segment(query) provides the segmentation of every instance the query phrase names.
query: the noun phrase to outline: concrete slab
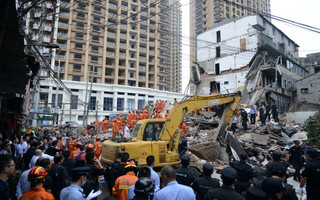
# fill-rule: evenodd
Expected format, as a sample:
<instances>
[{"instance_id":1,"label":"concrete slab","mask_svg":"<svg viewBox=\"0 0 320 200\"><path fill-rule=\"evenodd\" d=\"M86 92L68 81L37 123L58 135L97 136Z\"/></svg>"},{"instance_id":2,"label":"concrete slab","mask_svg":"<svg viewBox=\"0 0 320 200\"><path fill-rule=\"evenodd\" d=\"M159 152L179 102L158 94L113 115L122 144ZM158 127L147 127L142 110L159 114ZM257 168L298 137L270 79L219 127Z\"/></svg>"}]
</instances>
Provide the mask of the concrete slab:
<instances>
[{"instance_id":1,"label":"concrete slab","mask_svg":"<svg viewBox=\"0 0 320 200\"><path fill-rule=\"evenodd\" d=\"M317 111L302 111L298 112L290 112L286 113L286 117L287 121L292 122L303 124L304 124L304 122L309 116L313 116Z\"/></svg>"}]
</instances>

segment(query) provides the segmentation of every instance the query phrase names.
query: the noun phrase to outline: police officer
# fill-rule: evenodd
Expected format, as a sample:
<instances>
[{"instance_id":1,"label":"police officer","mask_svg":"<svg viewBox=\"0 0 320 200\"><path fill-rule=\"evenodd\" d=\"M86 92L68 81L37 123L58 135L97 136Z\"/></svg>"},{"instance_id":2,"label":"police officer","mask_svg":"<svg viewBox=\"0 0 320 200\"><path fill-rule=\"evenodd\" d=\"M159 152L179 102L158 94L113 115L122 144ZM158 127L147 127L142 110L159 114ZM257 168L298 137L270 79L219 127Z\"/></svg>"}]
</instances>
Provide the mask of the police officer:
<instances>
[{"instance_id":1,"label":"police officer","mask_svg":"<svg viewBox=\"0 0 320 200\"><path fill-rule=\"evenodd\" d=\"M204 200L211 200L216 199L220 200L225 199L239 200L243 200L245 199L232 188L234 187L232 187L235 182L237 178L237 174L236 170L231 167L227 167L222 170L221 178L223 182L223 185L219 188L214 189L210 189L205 196Z\"/></svg>"},{"instance_id":2,"label":"police officer","mask_svg":"<svg viewBox=\"0 0 320 200\"><path fill-rule=\"evenodd\" d=\"M183 185L190 186L192 186L191 185L196 177L198 176L195 171L192 170L188 168L190 162L190 158L188 155L184 155L181 157L181 161L182 167L176 170L176 179L178 183Z\"/></svg>"},{"instance_id":3,"label":"police officer","mask_svg":"<svg viewBox=\"0 0 320 200\"><path fill-rule=\"evenodd\" d=\"M93 193L93 191L89 194L87 198L85 196L83 192L83 188L81 187L86 181L86 177L90 169L89 167L78 167L73 169L72 170L72 184L69 186L63 189L60 194L60 199L67 200L72 200L76 199L78 200L82 200L86 199L89 200L98 196L101 191L96 193Z\"/></svg>"},{"instance_id":4,"label":"police officer","mask_svg":"<svg viewBox=\"0 0 320 200\"><path fill-rule=\"evenodd\" d=\"M286 170L284 166L278 165L273 168L272 174L272 178L276 178L281 180L282 181L283 189L282 200L298 200L296 193L292 186L286 183Z\"/></svg>"},{"instance_id":5,"label":"police officer","mask_svg":"<svg viewBox=\"0 0 320 200\"><path fill-rule=\"evenodd\" d=\"M269 162L266 166L266 170L267 170L265 175L267 176L265 177L271 177L272 175L272 171L274 166L279 165L281 165L285 167L286 170L288 166L289 167L290 164L289 163L285 161L281 161L282 153L279 151L274 151L272 155L273 160Z\"/></svg>"},{"instance_id":6,"label":"police officer","mask_svg":"<svg viewBox=\"0 0 320 200\"><path fill-rule=\"evenodd\" d=\"M203 176L195 179L192 186L196 194L196 198L197 200L201 200L205 198L204 197L208 190L216 188L219 188L220 186L219 180L215 178L211 178L211 174L213 173L213 167L211 164L205 163L203 166Z\"/></svg>"},{"instance_id":7,"label":"police officer","mask_svg":"<svg viewBox=\"0 0 320 200\"><path fill-rule=\"evenodd\" d=\"M280 200L282 199L284 187L281 180L275 178L269 177L270 178L266 178L262 183L261 188L267 195L267 199L270 200Z\"/></svg>"},{"instance_id":8,"label":"police officer","mask_svg":"<svg viewBox=\"0 0 320 200\"><path fill-rule=\"evenodd\" d=\"M134 189L135 197L134 195L133 200L145 200L152 199L152 195L154 190L154 186L150 178L144 177L140 178L139 178L137 182L136 181Z\"/></svg>"},{"instance_id":9,"label":"police officer","mask_svg":"<svg viewBox=\"0 0 320 200\"><path fill-rule=\"evenodd\" d=\"M240 153L240 161L234 161L230 162L230 166L236 170L237 172L237 181L235 184L235 190L240 194L244 191L248 189L250 186L250 179L255 185L255 180L253 171L252 167L248 164L246 163L247 155L242 153L241 155Z\"/></svg>"},{"instance_id":10,"label":"police officer","mask_svg":"<svg viewBox=\"0 0 320 200\"><path fill-rule=\"evenodd\" d=\"M290 162L294 168L295 170L294 176L294 180L299 181L300 181L300 172L302 164L302 156L304 153L302 148L300 147L298 139L294 141L294 146L290 148L289 152L290 154Z\"/></svg>"},{"instance_id":11,"label":"police officer","mask_svg":"<svg viewBox=\"0 0 320 200\"><path fill-rule=\"evenodd\" d=\"M246 110L242 108L241 111L241 116L243 129L246 131L247 129L248 115L246 111L244 111Z\"/></svg>"},{"instance_id":12,"label":"police officer","mask_svg":"<svg viewBox=\"0 0 320 200\"><path fill-rule=\"evenodd\" d=\"M309 200L314 200L319 199L320 195L320 191L319 187L320 183L320 163L319 154L316 150L312 149L307 150L308 160L306 163L302 171L300 183L299 194L302 195L303 193L303 188L306 182L306 186L307 198Z\"/></svg>"}]
</instances>

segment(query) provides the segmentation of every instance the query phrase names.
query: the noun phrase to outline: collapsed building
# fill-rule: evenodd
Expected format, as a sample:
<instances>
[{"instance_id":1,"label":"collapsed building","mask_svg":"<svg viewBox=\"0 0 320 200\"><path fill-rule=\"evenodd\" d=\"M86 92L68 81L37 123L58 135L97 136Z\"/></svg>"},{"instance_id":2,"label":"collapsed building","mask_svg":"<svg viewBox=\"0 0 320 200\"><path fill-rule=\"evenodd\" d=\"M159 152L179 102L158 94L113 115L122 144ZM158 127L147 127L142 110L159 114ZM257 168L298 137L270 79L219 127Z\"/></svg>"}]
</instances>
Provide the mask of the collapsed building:
<instances>
[{"instance_id":1,"label":"collapsed building","mask_svg":"<svg viewBox=\"0 0 320 200\"><path fill-rule=\"evenodd\" d=\"M230 93L238 91L242 91L243 96L242 101L243 104L252 105L263 103L273 103L278 106L280 112L286 112L295 99L296 89L296 81L308 76L308 71L303 68L299 65L298 48L299 46L263 16L257 15L227 19L215 25L209 30L201 34L197 38L197 52L198 64L204 71L201 78L202 82L199 85L197 91L199 95L218 93Z\"/></svg>"}]
</instances>

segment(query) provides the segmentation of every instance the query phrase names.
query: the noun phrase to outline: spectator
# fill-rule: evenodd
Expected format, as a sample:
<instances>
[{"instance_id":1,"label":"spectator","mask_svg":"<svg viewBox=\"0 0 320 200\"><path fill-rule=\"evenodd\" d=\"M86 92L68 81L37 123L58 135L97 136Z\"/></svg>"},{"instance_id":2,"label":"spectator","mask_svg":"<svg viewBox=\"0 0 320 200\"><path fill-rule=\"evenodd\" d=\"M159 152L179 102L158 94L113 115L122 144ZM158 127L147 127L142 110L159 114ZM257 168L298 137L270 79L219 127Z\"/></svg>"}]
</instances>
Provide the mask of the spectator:
<instances>
[{"instance_id":1,"label":"spectator","mask_svg":"<svg viewBox=\"0 0 320 200\"><path fill-rule=\"evenodd\" d=\"M9 185L6 183L9 177L10 176L14 174L15 170L15 164L11 156L9 155L2 155L4 154L0 155L0 195L1 199L5 200L9 200L11 196L10 192Z\"/></svg>"},{"instance_id":2,"label":"spectator","mask_svg":"<svg viewBox=\"0 0 320 200\"><path fill-rule=\"evenodd\" d=\"M151 177L151 170L147 167L143 167L139 170L138 175L138 177L139 179L144 178L148 178L150 181ZM135 191L136 193L135 186L136 185L132 185L129 189L128 194L128 199L131 200L135 197ZM153 197L154 191L150 191L150 196L148 197ZM153 188L154 190L154 187Z\"/></svg>"},{"instance_id":3,"label":"spectator","mask_svg":"<svg viewBox=\"0 0 320 200\"><path fill-rule=\"evenodd\" d=\"M42 157L42 151L40 149L36 149L35 152L35 154L30 161L29 166L29 168L33 168L35 165L35 164L40 157Z\"/></svg>"},{"instance_id":4,"label":"spectator","mask_svg":"<svg viewBox=\"0 0 320 200\"><path fill-rule=\"evenodd\" d=\"M67 169L63 166L62 165L64 159L63 156L59 155L56 155L54 158L54 163L50 171L50 175L52 178L53 184L54 182L52 189L52 193L54 196L56 200L59 200L61 190L65 187L69 185L69 178L68 176Z\"/></svg>"},{"instance_id":5,"label":"spectator","mask_svg":"<svg viewBox=\"0 0 320 200\"><path fill-rule=\"evenodd\" d=\"M195 196L193 191L190 187L183 185L179 184L176 180L176 174L175 170L172 166L166 165L161 170L161 178L165 186L157 192L154 196L154 200L195 200Z\"/></svg>"},{"instance_id":6,"label":"spectator","mask_svg":"<svg viewBox=\"0 0 320 200\"><path fill-rule=\"evenodd\" d=\"M72 169L74 168L75 162L74 160L70 159L70 151L66 150L62 152L64 153L63 154L64 160L62 164L67 170L69 178L70 177L71 177L72 174L71 173Z\"/></svg>"}]
</instances>

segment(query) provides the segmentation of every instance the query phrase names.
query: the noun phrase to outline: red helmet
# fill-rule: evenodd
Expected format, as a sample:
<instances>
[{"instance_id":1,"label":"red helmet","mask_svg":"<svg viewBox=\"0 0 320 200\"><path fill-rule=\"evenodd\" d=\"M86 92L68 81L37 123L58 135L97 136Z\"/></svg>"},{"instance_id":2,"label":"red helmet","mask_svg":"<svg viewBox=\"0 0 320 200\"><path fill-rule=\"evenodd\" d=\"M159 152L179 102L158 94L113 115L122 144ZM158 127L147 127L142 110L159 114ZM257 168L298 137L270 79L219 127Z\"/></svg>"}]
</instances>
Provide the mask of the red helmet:
<instances>
[{"instance_id":1,"label":"red helmet","mask_svg":"<svg viewBox=\"0 0 320 200\"><path fill-rule=\"evenodd\" d=\"M97 138L96 136L96 141L101 141L99 140L101 139L99 135Z\"/></svg>"},{"instance_id":2,"label":"red helmet","mask_svg":"<svg viewBox=\"0 0 320 200\"><path fill-rule=\"evenodd\" d=\"M46 170L42 167L38 166L36 166L32 168L28 175L28 181L35 180L44 180L47 174Z\"/></svg>"},{"instance_id":3,"label":"red helmet","mask_svg":"<svg viewBox=\"0 0 320 200\"><path fill-rule=\"evenodd\" d=\"M90 144L87 145L86 148L87 151L93 151L94 149L94 145L90 143Z\"/></svg>"},{"instance_id":4,"label":"red helmet","mask_svg":"<svg viewBox=\"0 0 320 200\"><path fill-rule=\"evenodd\" d=\"M72 139L76 139L76 136L74 135L72 135Z\"/></svg>"},{"instance_id":5,"label":"red helmet","mask_svg":"<svg viewBox=\"0 0 320 200\"><path fill-rule=\"evenodd\" d=\"M129 160L129 161L125 163L125 168L132 167L136 167L136 163L132 160Z\"/></svg>"}]
</instances>

